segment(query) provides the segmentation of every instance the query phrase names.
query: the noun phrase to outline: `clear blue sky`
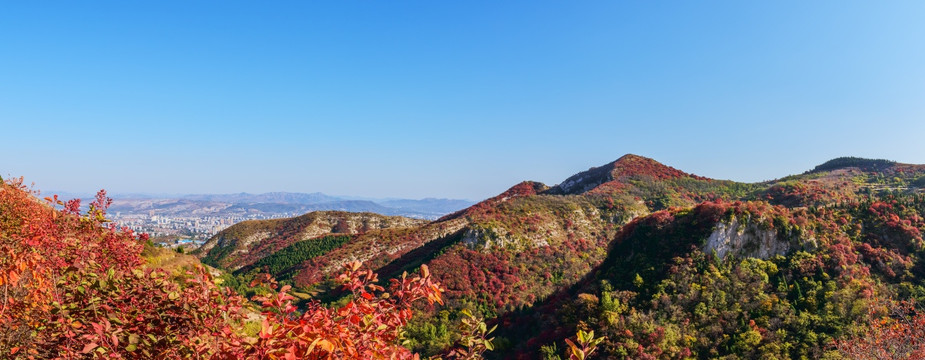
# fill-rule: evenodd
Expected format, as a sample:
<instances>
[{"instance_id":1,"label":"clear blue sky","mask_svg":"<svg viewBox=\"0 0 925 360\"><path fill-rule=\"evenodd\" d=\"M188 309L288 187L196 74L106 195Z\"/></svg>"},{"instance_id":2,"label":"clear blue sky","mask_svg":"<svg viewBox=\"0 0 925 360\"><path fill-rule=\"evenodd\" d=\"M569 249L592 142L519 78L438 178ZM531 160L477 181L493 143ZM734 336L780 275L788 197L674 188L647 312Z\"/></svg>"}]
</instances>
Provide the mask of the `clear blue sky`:
<instances>
[{"instance_id":1,"label":"clear blue sky","mask_svg":"<svg viewBox=\"0 0 925 360\"><path fill-rule=\"evenodd\" d=\"M0 175L24 176L42 189L82 192L105 188L115 192L204 193L295 191L365 196L485 198L525 179L555 184L572 174L631 153L648 156L680 169L715 178L757 181L798 173L836 156L853 155L925 164L925 1L840 1L337 1L320 2L194 1L18 1L0 5Z\"/></svg>"}]
</instances>

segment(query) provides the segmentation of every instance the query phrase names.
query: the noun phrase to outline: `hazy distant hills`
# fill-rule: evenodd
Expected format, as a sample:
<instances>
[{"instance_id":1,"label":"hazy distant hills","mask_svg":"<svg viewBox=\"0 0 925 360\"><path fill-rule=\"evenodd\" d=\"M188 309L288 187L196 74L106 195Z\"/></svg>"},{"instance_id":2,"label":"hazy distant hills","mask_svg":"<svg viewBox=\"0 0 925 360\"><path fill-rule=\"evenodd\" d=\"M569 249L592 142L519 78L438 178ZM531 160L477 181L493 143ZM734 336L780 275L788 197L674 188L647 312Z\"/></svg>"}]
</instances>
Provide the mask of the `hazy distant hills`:
<instances>
[{"instance_id":1,"label":"hazy distant hills","mask_svg":"<svg viewBox=\"0 0 925 360\"><path fill-rule=\"evenodd\" d=\"M111 214L120 213L125 214L140 213L164 216L214 216L219 217L244 216L253 214L294 216L313 211L331 211L370 212L392 216L403 216L422 219L435 219L452 212L471 206L474 202L468 200L427 198L418 200L412 199L361 199L333 196L317 192L310 193L272 192L260 194L241 193L231 194L199 194L177 195L129 194L109 194L115 200L109 210ZM75 198L90 199L90 195L62 192L47 192L42 195L57 194L63 198Z\"/></svg>"},{"instance_id":2,"label":"hazy distant hills","mask_svg":"<svg viewBox=\"0 0 925 360\"><path fill-rule=\"evenodd\" d=\"M264 203L287 204L314 204L334 202L345 199L324 194L319 192L311 193L271 192L260 194L239 193L233 194L199 194L185 195L181 197L182 199L202 201L232 203Z\"/></svg>"}]
</instances>

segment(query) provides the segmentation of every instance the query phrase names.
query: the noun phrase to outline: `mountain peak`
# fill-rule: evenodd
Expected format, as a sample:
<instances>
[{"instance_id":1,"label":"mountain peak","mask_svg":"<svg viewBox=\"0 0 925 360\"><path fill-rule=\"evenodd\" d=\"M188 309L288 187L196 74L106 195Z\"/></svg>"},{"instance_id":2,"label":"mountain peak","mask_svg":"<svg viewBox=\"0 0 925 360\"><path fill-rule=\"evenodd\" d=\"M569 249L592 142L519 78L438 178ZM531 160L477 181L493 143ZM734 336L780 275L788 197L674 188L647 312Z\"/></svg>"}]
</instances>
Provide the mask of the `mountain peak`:
<instances>
[{"instance_id":1,"label":"mountain peak","mask_svg":"<svg viewBox=\"0 0 925 360\"><path fill-rule=\"evenodd\" d=\"M871 159L856 157L840 157L828 161L815 167L815 168L809 171L809 173L813 173L850 168L856 168L865 171L871 171L876 172L883 171L898 164L893 161L882 159Z\"/></svg>"},{"instance_id":2,"label":"mountain peak","mask_svg":"<svg viewBox=\"0 0 925 360\"><path fill-rule=\"evenodd\" d=\"M651 158L633 154L626 154L609 164L619 168L628 168L632 170L641 170L640 167L645 168L658 168L671 169L671 168Z\"/></svg>"},{"instance_id":3,"label":"mountain peak","mask_svg":"<svg viewBox=\"0 0 925 360\"><path fill-rule=\"evenodd\" d=\"M691 177L704 180L708 179L687 173L661 163L653 159L633 154L626 154L613 162L573 175L547 192L553 194L581 194L592 190L603 184L615 181L619 182L627 179L644 177L656 180L664 180L685 177Z\"/></svg>"},{"instance_id":4,"label":"mountain peak","mask_svg":"<svg viewBox=\"0 0 925 360\"><path fill-rule=\"evenodd\" d=\"M528 196L536 195L550 188L543 183L532 181L524 181L517 184L500 194L494 197L484 200L478 204L487 204L503 202L515 197Z\"/></svg>"},{"instance_id":5,"label":"mountain peak","mask_svg":"<svg viewBox=\"0 0 925 360\"><path fill-rule=\"evenodd\" d=\"M646 161L651 162L658 163L656 160L646 157L634 154L628 153L615 160L614 163L628 162L635 161Z\"/></svg>"},{"instance_id":6,"label":"mountain peak","mask_svg":"<svg viewBox=\"0 0 925 360\"><path fill-rule=\"evenodd\" d=\"M516 197L531 196L539 194L550 189L548 186L540 182L532 181L524 181L517 184L498 195L482 201L467 208L441 217L436 221L441 221L456 218L464 214L480 211L484 209Z\"/></svg>"}]
</instances>

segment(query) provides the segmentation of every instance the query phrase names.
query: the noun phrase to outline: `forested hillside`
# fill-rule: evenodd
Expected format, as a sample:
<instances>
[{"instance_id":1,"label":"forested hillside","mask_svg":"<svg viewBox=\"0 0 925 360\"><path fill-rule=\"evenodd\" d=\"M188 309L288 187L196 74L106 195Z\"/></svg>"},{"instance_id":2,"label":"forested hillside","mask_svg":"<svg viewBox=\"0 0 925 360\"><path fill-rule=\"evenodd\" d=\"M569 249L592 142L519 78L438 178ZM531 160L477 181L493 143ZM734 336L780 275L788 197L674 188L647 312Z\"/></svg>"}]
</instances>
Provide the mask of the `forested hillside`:
<instances>
[{"instance_id":1,"label":"forested hillside","mask_svg":"<svg viewBox=\"0 0 925 360\"><path fill-rule=\"evenodd\" d=\"M483 316L499 326L492 357L536 358L546 353L559 355L566 346L564 339L583 329L606 335L598 355L616 358L675 358L698 357L789 358L837 356L835 342L863 332L872 321L902 305L896 300L918 300L922 277L917 260L921 252L923 166L854 158L836 159L803 174L761 183L740 183L689 174L643 157L630 155L571 177L554 187L527 181L469 208L420 227L378 230L354 236L337 248L272 274L302 290L333 302L337 294L326 294L331 273L347 261L360 260L387 278L426 263L445 288L446 307L436 310L420 309L422 315L408 327L409 347L425 354L438 354L458 339L457 328L465 310Z\"/></svg>"},{"instance_id":2,"label":"forested hillside","mask_svg":"<svg viewBox=\"0 0 925 360\"><path fill-rule=\"evenodd\" d=\"M3 263L0 284L4 291L0 352L18 358L159 356L163 358L307 357L366 358L370 356L552 359L584 356L623 359L727 359L876 358L884 354L909 358L924 357L925 318L919 308L925 297L925 191L925 166L855 158L837 158L802 174L762 183L740 183L689 174L644 157L630 155L573 176L553 187L528 180L466 209L431 222L369 214L318 211L297 218L239 223L216 236L195 255L219 269L205 270L192 258L144 247L145 238L105 223L106 197L101 193L88 214L80 214L76 202L38 201L19 182L7 182L0 193Z\"/></svg>"}]
</instances>

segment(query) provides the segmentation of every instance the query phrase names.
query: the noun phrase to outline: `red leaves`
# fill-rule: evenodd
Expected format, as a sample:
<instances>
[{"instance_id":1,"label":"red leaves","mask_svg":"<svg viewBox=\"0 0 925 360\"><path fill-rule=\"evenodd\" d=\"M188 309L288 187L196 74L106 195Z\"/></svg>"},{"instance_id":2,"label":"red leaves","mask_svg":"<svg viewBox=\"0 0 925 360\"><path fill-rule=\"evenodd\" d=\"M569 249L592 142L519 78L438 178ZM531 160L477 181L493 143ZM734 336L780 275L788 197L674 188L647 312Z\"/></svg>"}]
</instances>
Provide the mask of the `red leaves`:
<instances>
[{"instance_id":1,"label":"red leaves","mask_svg":"<svg viewBox=\"0 0 925 360\"><path fill-rule=\"evenodd\" d=\"M843 355L847 358L862 360L873 359L920 359L925 358L925 333L925 315L911 304L904 303L893 308L888 316L877 317L871 310L870 329L862 334L836 341L833 346Z\"/></svg>"},{"instance_id":2,"label":"red leaves","mask_svg":"<svg viewBox=\"0 0 925 360\"><path fill-rule=\"evenodd\" d=\"M35 344L38 340L32 331L54 322L49 312L58 304L62 304L62 295L67 293L68 287L73 286L72 290L86 289L86 284L74 284L66 282L67 274L78 272L100 279L108 277L107 271L125 272L138 266L143 262L139 256L143 243L130 231L119 232L110 227L104 227L105 208L111 203L102 190L93 205L98 209L95 214L79 215L80 201L75 199L64 203L57 196L45 198L46 204L39 201L20 182L0 184L0 272L0 293L6 294L0 302L0 338L6 339L0 346L0 353L7 353L14 348L31 356L38 354ZM77 322L69 321L60 323L65 327L60 335L67 337L86 330L86 321ZM63 210L55 211L53 206L64 206Z\"/></svg>"},{"instance_id":3,"label":"red leaves","mask_svg":"<svg viewBox=\"0 0 925 360\"><path fill-rule=\"evenodd\" d=\"M412 358L412 354L398 343L403 328L411 317L410 306L417 301L442 302L442 290L432 279L428 268L422 265L420 276L409 277L405 273L401 279L392 279L389 293L377 297L374 293L384 291L382 287L374 284L378 279L375 273L369 270L361 270L362 264L357 261L345 265L345 271L337 279L354 294L353 300L339 308L327 308L316 302L310 303L304 313L296 315L290 301L294 298L286 294L288 286L282 288L277 295L260 298L263 302L265 320L257 342L236 355L244 357L274 357L307 359L350 358L362 359L373 358Z\"/></svg>"},{"instance_id":4,"label":"red leaves","mask_svg":"<svg viewBox=\"0 0 925 360\"><path fill-rule=\"evenodd\" d=\"M685 177L689 177L700 180L709 180L706 178L686 173L672 167L667 166L649 158L633 155L625 155L613 163L614 169L612 172L614 178L647 176L657 179L664 180Z\"/></svg>"},{"instance_id":5,"label":"red leaves","mask_svg":"<svg viewBox=\"0 0 925 360\"><path fill-rule=\"evenodd\" d=\"M349 263L339 279L355 296L341 308L328 308L311 302L301 315L297 314L288 285L262 299L264 319L255 339L247 339L238 333L244 317L245 299L217 287L204 269L186 274L185 280L173 280L170 275L159 271L142 270L140 253L145 236L136 238L133 232L106 226L105 212L111 202L101 190L85 216L79 216L80 200L59 202L56 197L48 199L48 205L38 202L17 183L0 186L0 336L0 354L39 358L202 358L225 359L261 358L312 359L333 358L414 358L410 351L399 344L403 329L412 316L411 305L417 302L442 303L443 290L426 267L422 265L419 277L404 275L399 279L392 279L389 294L379 285L376 273L363 269L360 262ZM258 280L275 289L276 282L267 276ZM60 213L47 205L64 206Z\"/></svg>"}]
</instances>

